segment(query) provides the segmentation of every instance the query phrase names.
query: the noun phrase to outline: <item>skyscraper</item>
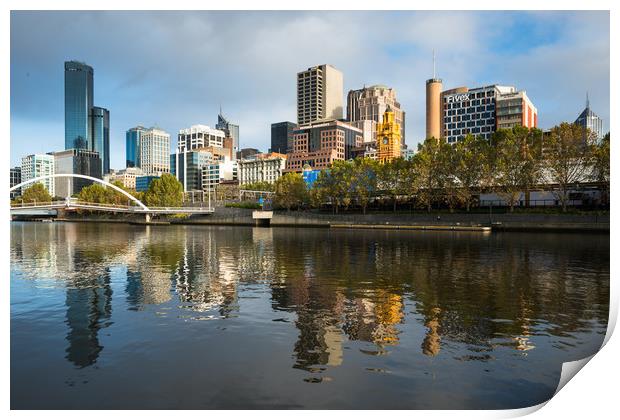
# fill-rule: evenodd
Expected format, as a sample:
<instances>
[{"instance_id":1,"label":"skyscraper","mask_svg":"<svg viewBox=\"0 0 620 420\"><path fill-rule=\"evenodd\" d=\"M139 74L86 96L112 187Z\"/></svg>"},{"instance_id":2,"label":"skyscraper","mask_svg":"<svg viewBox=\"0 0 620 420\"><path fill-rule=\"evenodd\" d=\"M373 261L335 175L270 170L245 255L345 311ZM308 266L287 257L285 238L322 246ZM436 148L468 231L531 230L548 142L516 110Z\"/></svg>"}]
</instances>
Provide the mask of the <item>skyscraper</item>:
<instances>
[{"instance_id":1,"label":"skyscraper","mask_svg":"<svg viewBox=\"0 0 620 420\"><path fill-rule=\"evenodd\" d=\"M224 132L225 136L233 139L233 156L235 156L237 151L239 151L239 125L234 124L230 122L224 117L220 107L220 111L218 115L218 122L215 127L215 128Z\"/></svg>"},{"instance_id":2,"label":"skyscraper","mask_svg":"<svg viewBox=\"0 0 620 420\"><path fill-rule=\"evenodd\" d=\"M593 132L596 136L596 140L599 141L603 138L604 134L603 129L603 120L591 110L590 106L589 97L590 96L586 95L586 107L578 117L574 123L577 124L588 129Z\"/></svg>"},{"instance_id":3,"label":"skyscraper","mask_svg":"<svg viewBox=\"0 0 620 420\"><path fill-rule=\"evenodd\" d=\"M141 133L140 144L140 166L145 175L160 175L163 173L170 173L170 135L166 132L158 128L151 128Z\"/></svg>"},{"instance_id":4,"label":"skyscraper","mask_svg":"<svg viewBox=\"0 0 620 420\"><path fill-rule=\"evenodd\" d=\"M84 63L76 61L67 61L65 64L65 149L92 149L92 129L91 110L93 106L93 68Z\"/></svg>"},{"instance_id":5,"label":"skyscraper","mask_svg":"<svg viewBox=\"0 0 620 420\"><path fill-rule=\"evenodd\" d=\"M93 132L93 151L97 151L102 161L102 171L103 175L110 173L110 160L109 137L109 112L107 109L99 107L93 107L91 112Z\"/></svg>"},{"instance_id":6,"label":"skyscraper","mask_svg":"<svg viewBox=\"0 0 620 420\"><path fill-rule=\"evenodd\" d=\"M270 152L282 153L284 154L292 151L293 141L293 131L297 124L288 121L271 124L271 145Z\"/></svg>"},{"instance_id":7,"label":"skyscraper","mask_svg":"<svg viewBox=\"0 0 620 420\"><path fill-rule=\"evenodd\" d=\"M126 167L128 168L132 167L139 168L140 166L140 149L141 141L140 143L141 136L147 129L141 126L137 126L126 131Z\"/></svg>"},{"instance_id":8,"label":"skyscraper","mask_svg":"<svg viewBox=\"0 0 620 420\"><path fill-rule=\"evenodd\" d=\"M331 65L325 64L309 68L297 74L297 117L299 125L311 123L317 121L333 119L339 120L343 118L343 77L342 73Z\"/></svg>"},{"instance_id":9,"label":"skyscraper","mask_svg":"<svg viewBox=\"0 0 620 420\"><path fill-rule=\"evenodd\" d=\"M390 108L394 115L394 120L399 126L401 131L400 136L402 145L405 143L404 123L405 117L405 113L401 109L400 103L396 99L396 93L394 89L383 85L376 85L359 89L349 91L347 97L347 120L359 128L363 127L362 121L371 121L375 123L371 125L372 131L372 140L377 142L376 127L376 123L380 123L386 110Z\"/></svg>"}]
</instances>

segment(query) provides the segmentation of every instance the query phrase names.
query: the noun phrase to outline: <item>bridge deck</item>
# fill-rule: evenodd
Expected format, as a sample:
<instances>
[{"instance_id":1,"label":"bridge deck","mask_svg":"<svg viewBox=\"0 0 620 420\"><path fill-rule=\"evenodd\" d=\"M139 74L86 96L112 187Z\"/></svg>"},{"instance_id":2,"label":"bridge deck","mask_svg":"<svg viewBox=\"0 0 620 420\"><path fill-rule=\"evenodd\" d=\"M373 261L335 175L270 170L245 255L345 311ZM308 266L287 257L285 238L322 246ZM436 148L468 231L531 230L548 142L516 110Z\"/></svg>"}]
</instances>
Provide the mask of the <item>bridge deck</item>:
<instances>
[{"instance_id":1,"label":"bridge deck","mask_svg":"<svg viewBox=\"0 0 620 420\"><path fill-rule=\"evenodd\" d=\"M16 214L23 214L27 211L38 210L50 210L54 209L77 210L92 210L112 212L118 212L144 214L206 214L215 212L213 207L152 207L145 209L136 206L116 205L71 201L55 201L57 202L37 203L26 203L11 206L11 213Z\"/></svg>"}]
</instances>

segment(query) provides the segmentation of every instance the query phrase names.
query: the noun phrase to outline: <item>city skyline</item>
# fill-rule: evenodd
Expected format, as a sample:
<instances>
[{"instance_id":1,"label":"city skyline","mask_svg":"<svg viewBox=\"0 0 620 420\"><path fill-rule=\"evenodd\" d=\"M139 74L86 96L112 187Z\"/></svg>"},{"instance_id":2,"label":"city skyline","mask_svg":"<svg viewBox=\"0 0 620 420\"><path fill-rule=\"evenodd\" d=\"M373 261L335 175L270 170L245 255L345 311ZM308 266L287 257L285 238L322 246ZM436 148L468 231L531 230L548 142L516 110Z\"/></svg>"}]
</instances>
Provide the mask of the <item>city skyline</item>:
<instances>
[{"instance_id":1,"label":"city skyline","mask_svg":"<svg viewBox=\"0 0 620 420\"><path fill-rule=\"evenodd\" d=\"M609 131L609 12L247 12L11 12L11 166L19 164L23 155L63 150L64 134L63 62L69 60L82 60L94 68L97 88L95 102L113 113L110 130L110 168L125 168L125 132L136 125L159 126L172 135L174 151L178 130L196 124L216 125L220 106L225 116L240 127L240 148L254 147L267 152L272 122L296 121L296 73L319 64L331 64L344 74L344 93L377 83L394 87L407 117L407 142L412 149L425 137L425 80L432 76L432 49L437 51L437 76L444 80L444 90L464 85L509 84L524 89L539 109L539 126L544 129L563 121L573 122L583 109L587 90L592 108L605 122L605 131ZM383 21L404 34L398 42L376 30L363 32L365 27ZM156 25L146 43L133 37L140 29L124 29L127 18L139 25ZM91 40L110 28L110 24L116 27L101 46L93 50ZM222 64L201 68L199 63L212 62L214 57ZM283 37L293 24L301 33ZM92 31L78 40L71 38L76 33L85 33ZM440 33L433 30L434 24L443 26ZM188 45L179 52L174 45ZM47 133L33 138L32 132Z\"/></svg>"}]
</instances>

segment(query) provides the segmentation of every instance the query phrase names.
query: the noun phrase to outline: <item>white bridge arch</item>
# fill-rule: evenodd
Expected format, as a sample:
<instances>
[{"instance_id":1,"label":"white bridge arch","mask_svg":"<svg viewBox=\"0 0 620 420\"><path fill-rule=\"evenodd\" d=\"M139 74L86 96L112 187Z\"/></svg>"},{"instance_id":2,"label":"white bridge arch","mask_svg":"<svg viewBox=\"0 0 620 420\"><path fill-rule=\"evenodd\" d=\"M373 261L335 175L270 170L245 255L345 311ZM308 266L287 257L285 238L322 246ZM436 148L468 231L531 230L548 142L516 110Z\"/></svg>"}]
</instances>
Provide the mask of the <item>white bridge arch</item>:
<instances>
[{"instance_id":1,"label":"white bridge arch","mask_svg":"<svg viewBox=\"0 0 620 420\"><path fill-rule=\"evenodd\" d=\"M98 178L80 174L54 174L52 175L47 175L36 177L18 184L10 188L10 191L13 191L23 186L43 180L53 178L63 178L61 177L80 178L90 180L111 188L121 193L130 199L138 204L142 209L146 211L150 211L150 209L139 200L135 197L117 186Z\"/></svg>"}]
</instances>

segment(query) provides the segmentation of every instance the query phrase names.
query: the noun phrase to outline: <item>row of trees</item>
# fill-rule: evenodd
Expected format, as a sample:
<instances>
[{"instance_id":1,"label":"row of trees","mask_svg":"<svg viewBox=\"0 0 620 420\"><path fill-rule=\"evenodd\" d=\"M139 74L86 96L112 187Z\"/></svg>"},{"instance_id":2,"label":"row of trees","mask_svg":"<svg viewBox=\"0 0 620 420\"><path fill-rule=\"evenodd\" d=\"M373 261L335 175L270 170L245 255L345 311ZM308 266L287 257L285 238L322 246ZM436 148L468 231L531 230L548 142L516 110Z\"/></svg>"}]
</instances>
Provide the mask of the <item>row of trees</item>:
<instances>
[{"instance_id":1,"label":"row of trees","mask_svg":"<svg viewBox=\"0 0 620 420\"><path fill-rule=\"evenodd\" d=\"M397 159L385 164L367 158L335 162L329 170L322 170L311 189L307 190L300 174L288 173L275 183L276 204L287 209L308 205L319 206L324 203L331 203L334 213L355 203L365 212L371 200L378 198L391 200L394 210L403 197L413 205L422 206L430 211L434 205L446 206L452 210L460 206L469 211L480 192L495 192L506 201L512 211L523 191L528 196L533 187L541 184L552 185L554 193L565 212L569 202L569 191L576 183L594 181L602 184L608 193L610 166L609 134L600 142L596 141L594 134L575 124L561 123L544 136L541 130L522 127L498 130L489 141L469 135L452 146L443 139L426 139L412 160Z\"/></svg>"}]
</instances>

